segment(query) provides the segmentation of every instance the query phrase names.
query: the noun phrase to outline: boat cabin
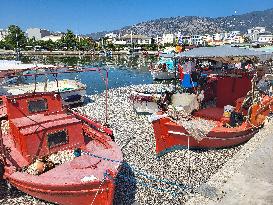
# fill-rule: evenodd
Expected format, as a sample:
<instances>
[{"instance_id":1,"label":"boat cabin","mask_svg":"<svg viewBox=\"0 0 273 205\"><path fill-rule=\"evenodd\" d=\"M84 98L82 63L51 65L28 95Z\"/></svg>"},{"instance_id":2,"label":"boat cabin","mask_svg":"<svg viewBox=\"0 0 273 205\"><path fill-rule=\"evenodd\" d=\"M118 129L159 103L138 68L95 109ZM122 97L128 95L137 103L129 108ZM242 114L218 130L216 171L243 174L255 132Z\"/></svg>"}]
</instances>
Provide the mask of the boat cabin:
<instances>
[{"instance_id":1,"label":"boat cabin","mask_svg":"<svg viewBox=\"0 0 273 205\"><path fill-rule=\"evenodd\" d=\"M62 150L71 149L84 145L84 139L82 131L82 123L74 115L70 115L64 112L62 108L61 98L59 95L52 93L30 93L32 94L27 94L12 96L7 96L3 98L3 102L7 110L11 135L15 139L13 139L16 148L26 160L30 164L34 159L48 155L51 153L57 152Z\"/></svg>"},{"instance_id":2,"label":"boat cabin","mask_svg":"<svg viewBox=\"0 0 273 205\"><path fill-rule=\"evenodd\" d=\"M211 77L205 87L204 98L203 102L206 103L212 100L215 100L215 106L210 107L198 110L193 114L196 116L218 121L220 121L223 116L225 106L230 105L235 106L233 107L239 108L243 102L243 100L247 94L251 89L252 85L251 80L253 76L249 73L240 73L242 74L226 75L220 75L213 77Z\"/></svg>"}]
</instances>

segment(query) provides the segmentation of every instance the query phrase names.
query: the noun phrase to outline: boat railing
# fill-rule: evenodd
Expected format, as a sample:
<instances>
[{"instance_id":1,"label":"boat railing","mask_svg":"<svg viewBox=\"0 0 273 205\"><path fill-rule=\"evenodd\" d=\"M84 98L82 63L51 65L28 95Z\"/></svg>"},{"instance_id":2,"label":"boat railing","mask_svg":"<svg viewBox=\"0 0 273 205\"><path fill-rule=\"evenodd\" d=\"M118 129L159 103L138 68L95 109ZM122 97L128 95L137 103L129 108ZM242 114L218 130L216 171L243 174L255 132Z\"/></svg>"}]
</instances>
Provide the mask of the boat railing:
<instances>
[{"instance_id":1,"label":"boat railing","mask_svg":"<svg viewBox=\"0 0 273 205\"><path fill-rule=\"evenodd\" d=\"M97 130L101 132L104 132L112 138L113 136L113 131L109 128L96 121L91 119L86 115L70 109L66 109L69 110L67 111L71 113L81 120L90 125Z\"/></svg>"}]
</instances>

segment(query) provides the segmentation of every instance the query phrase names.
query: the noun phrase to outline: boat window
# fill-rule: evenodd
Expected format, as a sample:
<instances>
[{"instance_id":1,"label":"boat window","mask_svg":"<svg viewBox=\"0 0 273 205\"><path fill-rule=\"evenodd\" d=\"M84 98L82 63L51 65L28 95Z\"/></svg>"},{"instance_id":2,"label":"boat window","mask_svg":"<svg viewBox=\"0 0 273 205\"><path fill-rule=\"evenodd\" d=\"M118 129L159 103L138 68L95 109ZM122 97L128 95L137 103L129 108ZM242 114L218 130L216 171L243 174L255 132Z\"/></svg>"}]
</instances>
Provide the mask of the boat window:
<instances>
[{"instance_id":1,"label":"boat window","mask_svg":"<svg viewBox=\"0 0 273 205\"><path fill-rule=\"evenodd\" d=\"M60 130L62 131L56 131L58 132L51 133L47 135L48 137L48 147L50 148L61 145L66 144L68 141L67 132L64 130Z\"/></svg>"},{"instance_id":2,"label":"boat window","mask_svg":"<svg viewBox=\"0 0 273 205\"><path fill-rule=\"evenodd\" d=\"M37 100L31 100L28 102L28 106L29 112L33 113L34 112L39 112L44 111L48 109L47 102L47 100L45 99L39 99Z\"/></svg>"},{"instance_id":3,"label":"boat window","mask_svg":"<svg viewBox=\"0 0 273 205\"><path fill-rule=\"evenodd\" d=\"M0 100L0 106L3 105L3 101L1 97Z\"/></svg>"}]
</instances>

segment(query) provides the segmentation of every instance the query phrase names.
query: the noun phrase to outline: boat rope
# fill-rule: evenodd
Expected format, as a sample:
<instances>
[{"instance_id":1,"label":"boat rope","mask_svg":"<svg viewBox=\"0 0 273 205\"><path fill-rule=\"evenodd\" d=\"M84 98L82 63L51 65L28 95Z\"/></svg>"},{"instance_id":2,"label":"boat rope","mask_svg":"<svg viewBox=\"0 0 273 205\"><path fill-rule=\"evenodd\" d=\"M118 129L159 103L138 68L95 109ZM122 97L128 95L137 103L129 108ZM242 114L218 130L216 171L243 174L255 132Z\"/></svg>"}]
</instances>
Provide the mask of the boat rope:
<instances>
[{"instance_id":1,"label":"boat rope","mask_svg":"<svg viewBox=\"0 0 273 205\"><path fill-rule=\"evenodd\" d=\"M123 178L127 182L134 184L137 183L143 185L145 187L154 189L161 192L166 192L171 194L175 197L178 194L182 192L171 191L167 189L156 187L156 186L149 183L146 183L142 180L137 179L123 175L124 174L118 174L118 178L114 180L112 176L110 176L108 177L112 178L115 182L117 186L120 182L118 181L122 179L119 179L119 177Z\"/></svg>"},{"instance_id":2,"label":"boat rope","mask_svg":"<svg viewBox=\"0 0 273 205\"><path fill-rule=\"evenodd\" d=\"M108 175L107 172L104 174L104 176L102 180L96 193L92 201L91 205L93 205L93 203L94 203L97 196L100 190L102 193L103 189L101 191L100 189L105 180L107 175Z\"/></svg>"},{"instance_id":3,"label":"boat rope","mask_svg":"<svg viewBox=\"0 0 273 205\"><path fill-rule=\"evenodd\" d=\"M124 165L124 166L129 168L133 170L138 176L142 176L146 179L152 181L157 182L171 186L179 189L184 191L189 190L192 188L190 185L183 185L176 183L176 182L164 179L160 179L156 177L146 173L138 168L134 165L123 161L111 159L106 157L99 156L89 152L83 151L81 151L81 154L85 154L96 158L108 161L115 163L119 163ZM143 185L144 185L144 182L140 181L138 182ZM159 190L162 188L156 188ZM147 182L145 185L148 186ZM167 192L170 192L168 189ZM122 178L126 177L128 176L125 176Z\"/></svg>"},{"instance_id":4,"label":"boat rope","mask_svg":"<svg viewBox=\"0 0 273 205\"><path fill-rule=\"evenodd\" d=\"M190 184L191 178L191 171L190 156L190 137L188 136L187 148L188 160L188 184Z\"/></svg>"}]
</instances>

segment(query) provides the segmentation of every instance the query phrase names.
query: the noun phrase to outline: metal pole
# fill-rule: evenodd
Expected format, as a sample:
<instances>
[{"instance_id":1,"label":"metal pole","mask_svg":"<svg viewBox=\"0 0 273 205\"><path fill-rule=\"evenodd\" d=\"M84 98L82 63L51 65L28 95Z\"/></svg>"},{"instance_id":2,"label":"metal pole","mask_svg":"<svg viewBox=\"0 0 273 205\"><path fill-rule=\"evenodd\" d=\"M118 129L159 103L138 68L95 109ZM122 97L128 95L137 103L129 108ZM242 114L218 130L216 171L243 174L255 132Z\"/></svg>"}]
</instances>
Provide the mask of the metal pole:
<instances>
[{"instance_id":1,"label":"metal pole","mask_svg":"<svg viewBox=\"0 0 273 205\"><path fill-rule=\"evenodd\" d=\"M174 85L175 87L174 88L175 93L176 91L176 87L177 81L176 83L177 79L177 67L176 58L174 58L174 66L175 72L175 76L174 83L175 81Z\"/></svg>"},{"instance_id":2,"label":"metal pole","mask_svg":"<svg viewBox=\"0 0 273 205\"><path fill-rule=\"evenodd\" d=\"M36 83L37 79L36 81L37 75L34 75L34 94L36 91Z\"/></svg>"},{"instance_id":3,"label":"metal pole","mask_svg":"<svg viewBox=\"0 0 273 205\"><path fill-rule=\"evenodd\" d=\"M107 103L108 99L108 68L106 71L106 80L105 78L106 92L105 101L106 105L105 118L105 122L107 126L108 114L108 101Z\"/></svg>"}]
</instances>

